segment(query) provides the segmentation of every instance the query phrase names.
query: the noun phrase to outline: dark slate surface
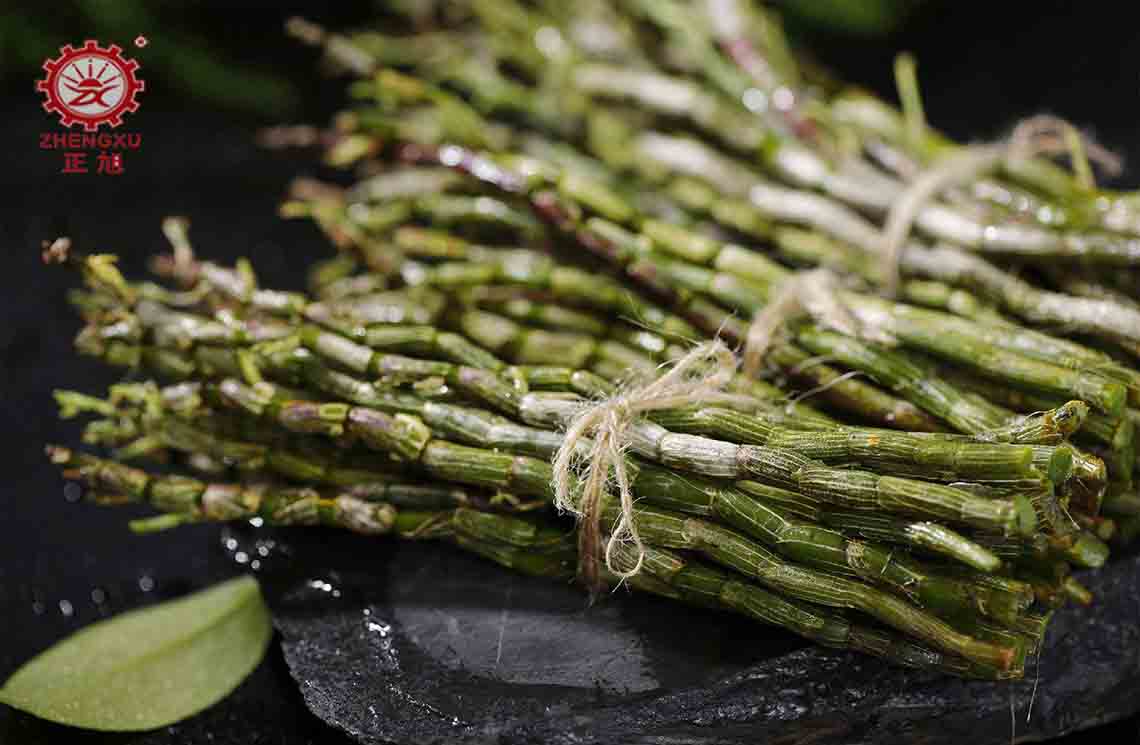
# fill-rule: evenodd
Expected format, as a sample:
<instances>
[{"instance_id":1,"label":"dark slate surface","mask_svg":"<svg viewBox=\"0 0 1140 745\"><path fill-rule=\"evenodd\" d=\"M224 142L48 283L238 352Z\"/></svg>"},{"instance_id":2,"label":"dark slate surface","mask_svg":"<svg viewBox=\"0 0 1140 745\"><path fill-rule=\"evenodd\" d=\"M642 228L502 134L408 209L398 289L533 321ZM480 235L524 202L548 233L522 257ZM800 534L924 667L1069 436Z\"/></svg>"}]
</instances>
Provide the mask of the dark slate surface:
<instances>
[{"instance_id":1,"label":"dark slate surface","mask_svg":"<svg viewBox=\"0 0 1140 745\"><path fill-rule=\"evenodd\" d=\"M1127 716L1140 708L1140 559L1126 559L1084 579L1100 600L1093 609L1060 612L1050 629L1039 670L1018 683L967 682L934 674L902 670L861 656L799 646L793 637L725 614L677 607L663 600L617 593L588 609L577 588L516 575L443 546L415 544L389 548L373 572L345 563L286 591L275 612L285 657L311 710L362 742L751 743L769 738L801 743L898 742L997 744L1017 740L1053 737Z\"/></svg>"}]
</instances>

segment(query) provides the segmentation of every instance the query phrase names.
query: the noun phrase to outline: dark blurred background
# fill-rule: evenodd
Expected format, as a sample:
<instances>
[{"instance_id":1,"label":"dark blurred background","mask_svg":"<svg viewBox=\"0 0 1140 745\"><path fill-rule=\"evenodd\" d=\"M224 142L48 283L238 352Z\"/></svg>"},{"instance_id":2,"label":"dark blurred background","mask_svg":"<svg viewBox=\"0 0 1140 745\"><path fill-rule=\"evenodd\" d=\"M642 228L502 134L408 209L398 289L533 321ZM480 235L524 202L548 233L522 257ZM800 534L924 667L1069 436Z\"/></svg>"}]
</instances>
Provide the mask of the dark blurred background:
<instances>
[{"instance_id":1,"label":"dark blurred background","mask_svg":"<svg viewBox=\"0 0 1140 745\"><path fill-rule=\"evenodd\" d=\"M0 680L61 637L110 614L187 592L241 571L224 548L217 526L193 526L157 536L133 536L124 523L137 512L75 504L41 454L44 442L76 443L78 427L57 422L50 392L61 385L96 391L115 380L115 374L74 356L69 343L78 326L63 298L72 277L39 265L39 241L66 233L84 250L118 252L129 271L141 271L144 258L165 248L158 224L165 214L189 215L196 249L213 258L251 257L268 286L300 288L304 266L329 250L310 224L278 220L274 210L292 176L322 174L313 152L263 152L253 142L258 127L283 122L325 123L341 101L343 82L321 76L318 54L284 37L284 19L297 13L333 28L365 24L375 14L372 2L161 2L83 0L78 2L4 3L0 10L0 96L5 150L0 178L0 299L0 450L5 478L0 483ZM916 52L928 120L960 139L996 137L1022 116L1046 111L1069 118L1127 157L1124 185L1140 184L1140 64L1140 30L1119 3L1025 2L958 3L945 0L798 0L786 3L790 30L841 77L893 98L891 62L900 50ZM140 63L147 89L121 129L143 134L142 149L126 154L123 176L61 174L62 155L37 149L37 133L60 130L32 87L44 59L88 38L117 43ZM0 706L0 743L91 742L340 743L346 740L308 714L275 649L255 674L221 705L170 729L136 736L99 735L52 727ZM1133 719L1069 738L1137 742L1140 721ZM141 33L150 43L140 50L130 43Z\"/></svg>"}]
</instances>

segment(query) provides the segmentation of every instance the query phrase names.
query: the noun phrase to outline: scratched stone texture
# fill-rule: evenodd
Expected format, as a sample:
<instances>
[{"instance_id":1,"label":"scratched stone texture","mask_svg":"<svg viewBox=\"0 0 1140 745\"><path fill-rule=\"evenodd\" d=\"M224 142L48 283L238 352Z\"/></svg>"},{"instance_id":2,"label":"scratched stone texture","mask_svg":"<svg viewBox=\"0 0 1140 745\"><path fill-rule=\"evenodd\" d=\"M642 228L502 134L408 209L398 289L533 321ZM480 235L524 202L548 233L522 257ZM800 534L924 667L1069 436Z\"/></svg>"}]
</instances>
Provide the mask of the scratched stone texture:
<instances>
[{"instance_id":1,"label":"scratched stone texture","mask_svg":"<svg viewBox=\"0 0 1140 745\"><path fill-rule=\"evenodd\" d=\"M900 742L998 744L1016 740L1054 737L1125 717L1140 708L1140 591L1138 558L1123 559L1084 579L1100 600L1091 610L1063 610L1051 628L1039 671L1016 683L968 682L934 674L897 669L870 658L804 646L791 635L731 615L683 607L666 600L618 592L589 608L577 587L520 576L442 545L406 544L390 547L363 568L354 557L283 590L274 610L286 660L311 711L363 743L495 742L500 743L751 743L777 737L788 743Z\"/></svg>"}]
</instances>

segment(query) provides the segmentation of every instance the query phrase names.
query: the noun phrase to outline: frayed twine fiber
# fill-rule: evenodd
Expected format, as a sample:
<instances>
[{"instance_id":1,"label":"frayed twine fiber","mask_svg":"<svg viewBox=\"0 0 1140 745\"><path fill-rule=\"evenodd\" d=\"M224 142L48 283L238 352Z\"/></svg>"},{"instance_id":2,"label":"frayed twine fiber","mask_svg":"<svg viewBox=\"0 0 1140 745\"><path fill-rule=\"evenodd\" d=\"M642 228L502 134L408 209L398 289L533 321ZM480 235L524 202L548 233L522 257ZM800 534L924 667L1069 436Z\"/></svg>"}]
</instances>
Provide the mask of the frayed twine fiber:
<instances>
[{"instance_id":1,"label":"frayed twine fiber","mask_svg":"<svg viewBox=\"0 0 1140 745\"><path fill-rule=\"evenodd\" d=\"M594 594L605 587L600 568L602 556L608 571L622 580L640 572L645 556L645 548L638 531L634 511L634 502L624 456L628 441L626 430L638 416L650 411L694 404L719 394L735 374L737 365L733 352L718 339L697 346L654 381L642 386L628 386L609 398L585 407L570 423L554 460L552 484L556 508L579 517L579 577ZM604 500L609 490L611 470L620 498L620 515L604 548L600 520ZM615 564L614 546L630 541L636 549L636 560L630 568L619 570Z\"/></svg>"},{"instance_id":2,"label":"frayed twine fiber","mask_svg":"<svg viewBox=\"0 0 1140 745\"><path fill-rule=\"evenodd\" d=\"M1088 188L1093 186L1088 160L1093 161L1111 174L1119 173L1122 166L1119 157L1099 145L1064 119L1050 115L1038 115L1023 120L1017 124L1009 138L1003 142L968 146L943 159L917 177L890 207L882 235L882 253L884 284L884 294L893 298L898 291L902 253L918 214L927 202L948 188L977 179L1008 161L1029 159L1041 155L1069 154L1075 171Z\"/></svg>"},{"instance_id":3,"label":"frayed twine fiber","mask_svg":"<svg viewBox=\"0 0 1140 745\"><path fill-rule=\"evenodd\" d=\"M781 283L776 293L759 313L755 315L748 329L743 356L743 372L751 377L760 372L764 358L777 331L785 324L805 314L820 325L853 337L890 344L895 340L881 330L868 327L859 321L842 302L840 296L839 277L826 267L797 273Z\"/></svg>"}]
</instances>

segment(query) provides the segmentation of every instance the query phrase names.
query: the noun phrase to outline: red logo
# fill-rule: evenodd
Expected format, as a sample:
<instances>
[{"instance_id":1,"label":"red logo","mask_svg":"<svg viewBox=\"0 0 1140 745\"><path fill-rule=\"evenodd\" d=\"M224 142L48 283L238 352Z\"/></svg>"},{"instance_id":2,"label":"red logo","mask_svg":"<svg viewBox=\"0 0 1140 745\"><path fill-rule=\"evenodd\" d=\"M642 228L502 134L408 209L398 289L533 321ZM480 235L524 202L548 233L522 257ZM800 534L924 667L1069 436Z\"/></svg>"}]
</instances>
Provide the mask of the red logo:
<instances>
[{"instance_id":1,"label":"red logo","mask_svg":"<svg viewBox=\"0 0 1140 745\"><path fill-rule=\"evenodd\" d=\"M95 132L103 123L113 128L121 125L123 112L135 112L138 108L137 95L146 88L144 82L135 76L139 63L123 56L121 48L113 44L105 48L99 46L97 41L87 40L79 50L69 45L62 47L58 58L46 60L43 65L47 77L36 82L36 89L45 95L44 111L57 113L63 126L82 124L86 132Z\"/></svg>"}]
</instances>

